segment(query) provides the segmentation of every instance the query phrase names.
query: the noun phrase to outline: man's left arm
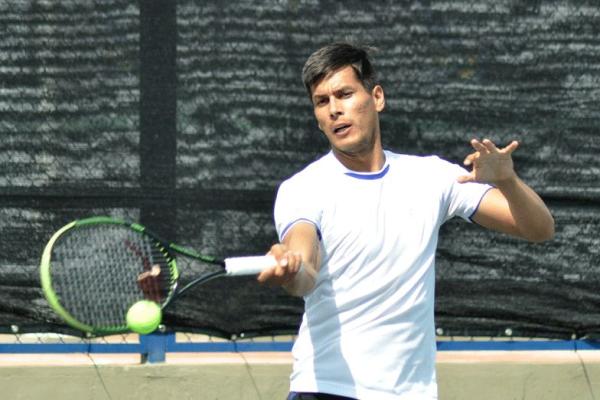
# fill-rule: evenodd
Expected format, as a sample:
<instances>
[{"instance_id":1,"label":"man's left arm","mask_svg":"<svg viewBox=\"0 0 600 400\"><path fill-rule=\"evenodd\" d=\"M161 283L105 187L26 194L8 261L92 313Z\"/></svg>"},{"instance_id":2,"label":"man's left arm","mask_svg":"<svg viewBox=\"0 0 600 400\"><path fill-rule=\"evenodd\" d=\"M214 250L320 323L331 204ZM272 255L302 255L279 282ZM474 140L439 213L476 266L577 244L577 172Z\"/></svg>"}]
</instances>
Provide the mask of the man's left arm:
<instances>
[{"instance_id":1,"label":"man's left arm","mask_svg":"<svg viewBox=\"0 0 600 400\"><path fill-rule=\"evenodd\" d=\"M518 146L518 142L514 141L504 148L500 149L496 147L494 143L487 139L480 142L474 138L471 142L475 152L466 157L464 164L473 166L471 173L458 178L458 182L482 182L496 186L484 195L476 212L472 218L475 222L487 228L517 236L533 242L540 242L551 239L554 235L554 219L541 198L527 185L518 177L514 170L512 158L512 153Z\"/></svg>"}]
</instances>

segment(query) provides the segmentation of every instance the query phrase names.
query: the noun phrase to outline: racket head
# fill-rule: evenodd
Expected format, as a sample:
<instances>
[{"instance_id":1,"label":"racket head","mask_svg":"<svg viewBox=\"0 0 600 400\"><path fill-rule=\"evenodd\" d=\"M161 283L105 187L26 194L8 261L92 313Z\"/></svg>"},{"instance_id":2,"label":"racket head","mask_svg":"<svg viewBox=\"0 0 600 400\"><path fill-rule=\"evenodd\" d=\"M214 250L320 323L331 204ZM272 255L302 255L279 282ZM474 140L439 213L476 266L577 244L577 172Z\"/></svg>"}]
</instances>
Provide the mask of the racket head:
<instances>
[{"instance_id":1,"label":"racket head","mask_svg":"<svg viewBox=\"0 0 600 400\"><path fill-rule=\"evenodd\" d=\"M129 307L139 300L150 299L158 302L162 307L174 295L179 277L175 257L169 252L169 248L141 225L107 217L94 217L73 221L55 232L45 247L40 264L40 276L43 293L52 309L71 327L95 336L128 332L126 316ZM160 272L150 286L138 283L139 277L158 267Z\"/></svg>"}]
</instances>

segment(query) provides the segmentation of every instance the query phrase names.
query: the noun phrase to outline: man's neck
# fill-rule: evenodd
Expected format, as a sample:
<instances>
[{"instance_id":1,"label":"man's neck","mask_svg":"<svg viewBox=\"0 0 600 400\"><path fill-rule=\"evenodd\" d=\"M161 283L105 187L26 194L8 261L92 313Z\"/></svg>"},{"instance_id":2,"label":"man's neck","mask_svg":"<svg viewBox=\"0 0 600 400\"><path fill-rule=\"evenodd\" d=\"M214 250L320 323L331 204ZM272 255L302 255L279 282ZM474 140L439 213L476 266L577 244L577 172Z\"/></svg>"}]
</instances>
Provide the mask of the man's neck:
<instances>
[{"instance_id":1,"label":"man's neck","mask_svg":"<svg viewBox=\"0 0 600 400\"><path fill-rule=\"evenodd\" d=\"M333 150L334 155L340 163L350 170L358 172L376 172L383 168L385 161L385 155L381 147L378 147L367 154L349 154Z\"/></svg>"}]
</instances>

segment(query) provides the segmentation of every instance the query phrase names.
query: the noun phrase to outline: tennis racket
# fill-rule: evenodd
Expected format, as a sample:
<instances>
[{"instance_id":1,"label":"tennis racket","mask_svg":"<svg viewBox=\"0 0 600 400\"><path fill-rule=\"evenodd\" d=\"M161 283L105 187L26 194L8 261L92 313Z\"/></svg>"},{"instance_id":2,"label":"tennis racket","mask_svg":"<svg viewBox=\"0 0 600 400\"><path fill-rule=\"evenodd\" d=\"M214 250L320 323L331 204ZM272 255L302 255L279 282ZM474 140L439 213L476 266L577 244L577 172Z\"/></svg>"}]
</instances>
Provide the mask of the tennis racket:
<instances>
[{"instance_id":1,"label":"tennis racket","mask_svg":"<svg viewBox=\"0 0 600 400\"><path fill-rule=\"evenodd\" d=\"M164 309L174 300L195 285L223 276L252 275L275 265L277 261L271 256L237 257L222 259L205 255L159 239L142 225L108 217L92 217L71 222L54 233L45 247L41 258L40 275L43 292L53 310L70 326L91 335L103 335L127 332L126 314L129 308L138 301L145 299L155 301ZM216 266L200 275L181 288L177 286L180 275L177 267L176 256L182 256Z\"/></svg>"}]
</instances>

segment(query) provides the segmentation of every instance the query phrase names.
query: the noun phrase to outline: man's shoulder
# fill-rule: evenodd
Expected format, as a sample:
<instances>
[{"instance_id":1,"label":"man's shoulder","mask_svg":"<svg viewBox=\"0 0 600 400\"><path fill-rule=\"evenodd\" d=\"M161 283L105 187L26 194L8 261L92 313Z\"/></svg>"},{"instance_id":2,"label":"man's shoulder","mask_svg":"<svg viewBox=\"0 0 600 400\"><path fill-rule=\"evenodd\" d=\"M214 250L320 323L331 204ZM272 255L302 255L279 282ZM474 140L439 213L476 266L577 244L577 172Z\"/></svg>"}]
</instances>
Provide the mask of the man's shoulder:
<instances>
[{"instance_id":1,"label":"man's shoulder","mask_svg":"<svg viewBox=\"0 0 600 400\"><path fill-rule=\"evenodd\" d=\"M400 164L405 168L413 166L421 168L430 168L432 169L443 168L455 165L449 161L443 159L436 155L415 155L396 153L389 151L385 151L386 158L390 164Z\"/></svg>"},{"instance_id":2,"label":"man's shoulder","mask_svg":"<svg viewBox=\"0 0 600 400\"><path fill-rule=\"evenodd\" d=\"M330 153L327 153L307 165L302 169L286 179L283 183L295 183L310 182L314 183L323 180L330 175L334 168L334 164L331 159L334 156Z\"/></svg>"},{"instance_id":3,"label":"man's shoulder","mask_svg":"<svg viewBox=\"0 0 600 400\"><path fill-rule=\"evenodd\" d=\"M390 153L387 158L388 159L395 178L408 182L426 182L431 186L435 186L446 187L455 181L458 176L466 174L468 172L456 163L446 160L436 155L411 155Z\"/></svg>"},{"instance_id":4,"label":"man's shoulder","mask_svg":"<svg viewBox=\"0 0 600 400\"><path fill-rule=\"evenodd\" d=\"M301 170L281 182L277 191L277 199L276 204L286 204L290 203L297 204L305 204L314 203L317 199L322 198L323 193L327 192L328 185L327 182L331 182L332 176L330 163L328 159L328 155L324 155L306 166Z\"/></svg>"}]
</instances>

